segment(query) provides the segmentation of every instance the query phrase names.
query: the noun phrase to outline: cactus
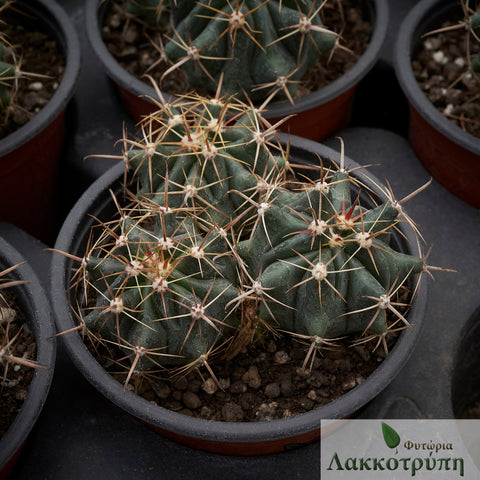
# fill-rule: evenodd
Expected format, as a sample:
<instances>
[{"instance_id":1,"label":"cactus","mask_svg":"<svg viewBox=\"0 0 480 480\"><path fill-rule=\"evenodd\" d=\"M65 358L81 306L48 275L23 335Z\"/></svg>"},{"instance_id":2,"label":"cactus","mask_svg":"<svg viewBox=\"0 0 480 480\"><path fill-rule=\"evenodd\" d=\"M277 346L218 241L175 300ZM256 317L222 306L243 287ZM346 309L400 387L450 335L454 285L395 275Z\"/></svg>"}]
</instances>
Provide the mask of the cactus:
<instances>
[{"instance_id":1,"label":"cactus","mask_svg":"<svg viewBox=\"0 0 480 480\"><path fill-rule=\"evenodd\" d=\"M172 103L162 103L158 112L144 119L142 139L124 138L126 164L138 187L125 207L116 202L120 217L116 220L98 222L83 258L68 255L81 263L72 281L78 288L80 327L107 344L118 345L131 360L131 374L151 369L206 367L218 356L231 358L250 343L265 338L271 332L287 332L311 345L309 354L341 337L356 334L362 339L375 339L385 345L385 338L391 331L409 326L395 295L403 286L411 284L413 276L428 269L423 258L399 253L389 243L400 217L412 223L387 189L386 201L378 206L361 204L360 193L352 201L352 192L362 185L343 166L317 167L320 178L314 181L293 174L291 158L275 138L275 127L268 124L257 111L236 100L189 96ZM393 315L393 321L386 318L387 311Z\"/></svg>"},{"instance_id":2,"label":"cactus","mask_svg":"<svg viewBox=\"0 0 480 480\"><path fill-rule=\"evenodd\" d=\"M41 368L40 364L33 360L15 354L16 344L20 336L22 329L18 327L15 323L17 312L9 303L6 297L0 293L0 377L2 386L5 383L10 365L20 365L28 367ZM0 291L16 286L27 283L26 281L20 280L9 280L6 276L22 264L17 264L0 272Z\"/></svg>"},{"instance_id":3,"label":"cactus","mask_svg":"<svg viewBox=\"0 0 480 480\"><path fill-rule=\"evenodd\" d=\"M0 110L9 105L11 100L14 83L16 76L16 66L5 59L5 54L8 43L6 39L0 34ZM7 6L9 4L2 0L0 3L0 15Z\"/></svg>"},{"instance_id":4,"label":"cactus","mask_svg":"<svg viewBox=\"0 0 480 480\"><path fill-rule=\"evenodd\" d=\"M10 105L12 104L19 79L26 75L25 72L21 71L19 62L15 50L6 37L0 31L0 113ZM5 11L14 3L14 0L0 0L0 25L3 21L1 14Z\"/></svg>"},{"instance_id":5,"label":"cactus","mask_svg":"<svg viewBox=\"0 0 480 480\"><path fill-rule=\"evenodd\" d=\"M279 0L231 2L227 1L201 2L185 0L181 2L172 1L170 6L174 33L164 49L165 55L174 64L165 72L164 77L181 66L186 72L190 86L206 88L213 94L221 83L224 93L241 97L244 91L252 101L270 100L277 93L283 94L293 103L299 81L309 67L318 61L321 55L331 52L336 44L338 35L324 27L320 19L320 12L324 4L309 0L302 2Z\"/></svg>"},{"instance_id":6,"label":"cactus","mask_svg":"<svg viewBox=\"0 0 480 480\"><path fill-rule=\"evenodd\" d=\"M164 26L168 25L169 19L169 14L168 9L165 4L164 0L127 0L126 7L126 12L130 14L152 26L157 26L161 25Z\"/></svg>"}]
</instances>

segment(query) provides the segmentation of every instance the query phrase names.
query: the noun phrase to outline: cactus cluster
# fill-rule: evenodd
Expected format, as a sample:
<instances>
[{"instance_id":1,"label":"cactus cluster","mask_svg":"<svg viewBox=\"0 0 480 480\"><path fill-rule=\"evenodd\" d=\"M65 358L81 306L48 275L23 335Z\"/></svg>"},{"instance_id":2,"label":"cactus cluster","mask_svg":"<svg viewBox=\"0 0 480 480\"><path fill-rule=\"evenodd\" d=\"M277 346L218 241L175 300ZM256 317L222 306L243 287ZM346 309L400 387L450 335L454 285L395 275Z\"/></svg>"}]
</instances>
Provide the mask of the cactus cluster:
<instances>
[{"instance_id":1,"label":"cactus cluster","mask_svg":"<svg viewBox=\"0 0 480 480\"><path fill-rule=\"evenodd\" d=\"M357 341L375 340L383 344L389 332L409 326L396 295L400 289L412 282L412 277L426 269L424 259L395 251L389 242L398 222L409 220L387 188L386 202L377 205L371 200L365 201L366 188L342 165L298 166L275 136L275 127L267 123L254 108L230 98L188 96L171 103L159 103L159 111L144 119L141 139L124 138L126 167L136 187L123 206L115 199L119 215L116 220L101 219L93 229L84 257L72 257L80 263L72 281L77 289L79 327L104 343L117 345L132 362L130 373L161 368L186 369L209 365L215 357L233 357L251 343L279 333L291 335L309 345L309 354L341 337L357 334Z\"/></svg>"}]
</instances>

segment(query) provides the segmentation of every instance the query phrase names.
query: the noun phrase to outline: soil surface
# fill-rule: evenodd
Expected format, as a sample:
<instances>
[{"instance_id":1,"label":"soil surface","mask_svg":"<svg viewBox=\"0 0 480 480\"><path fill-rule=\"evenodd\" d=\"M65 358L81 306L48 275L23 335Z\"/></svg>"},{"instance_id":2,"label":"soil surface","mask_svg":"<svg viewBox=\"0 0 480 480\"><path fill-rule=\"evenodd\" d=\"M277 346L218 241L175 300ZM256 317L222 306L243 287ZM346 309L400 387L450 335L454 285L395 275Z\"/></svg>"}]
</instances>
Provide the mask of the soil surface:
<instances>
[{"instance_id":1,"label":"soil surface","mask_svg":"<svg viewBox=\"0 0 480 480\"><path fill-rule=\"evenodd\" d=\"M34 369L30 367L9 363L5 371L5 365L0 364L0 438L5 434L14 420L20 410L27 395L29 387L34 373ZM8 330L8 337L11 341L20 330L19 336L10 349L10 355L23 358L30 360L35 360L36 356L36 346L33 334L27 331L22 328L23 320L22 314L18 307L13 306L17 313L16 319L10 323ZM0 327L0 349L6 344L4 323ZM8 304L13 305L13 296L8 296Z\"/></svg>"},{"instance_id":2,"label":"soil surface","mask_svg":"<svg viewBox=\"0 0 480 480\"><path fill-rule=\"evenodd\" d=\"M2 35L7 38L15 53L15 57L20 64L19 68L21 72L12 102L7 108L2 108L0 112L0 138L7 136L25 124L46 105L55 92L62 78L65 67L65 59L54 38L41 32L31 30L29 26L18 23L19 15L14 15L10 12L3 12L1 17L5 22L2 26ZM13 64L12 48L8 47L3 60Z\"/></svg>"},{"instance_id":3,"label":"soil surface","mask_svg":"<svg viewBox=\"0 0 480 480\"><path fill-rule=\"evenodd\" d=\"M473 41L471 35L469 43L470 51L467 55L467 36L464 28L453 30L425 37L420 50L412 63L413 70L421 88L437 109L458 126L476 137L480 137L480 75L474 73L469 69L470 61L479 50L478 42ZM458 21L451 21L443 23L441 28L459 24Z\"/></svg>"},{"instance_id":4,"label":"soil surface","mask_svg":"<svg viewBox=\"0 0 480 480\"><path fill-rule=\"evenodd\" d=\"M323 349L310 359L307 368L302 368L310 346L294 340L290 337L271 338L265 345L252 346L231 360L224 360L211 365L214 377L206 369L192 370L187 375L178 375L171 378L160 379L148 374L134 376L127 387L156 405L187 415L212 420L234 422L252 422L286 418L306 412L326 404L339 397L363 382L387 356L381 346L373 352L375 343L354 346L350 343L343 342L333 349ZM119 382L124 383L127 376L128 365L123 373L118 373L117 365L109 370ZM392 335L389 341L389 349L393 346L396 337Z\"/></svg>"},{"instance_id":5,"label":"soil surface","mask_svg":"<svg viewBox=\"0 0 480 480\"><path fill-rule=\"evenodd\" d=\"M138 78L145 81L144 75L147 71L154 79L158 85L162 76L168 66L164 62L160 62L155 68L148 70L160 59L160 53L153 45L165 44L168 40L164 40L166 32L156 31L136 21L131 17L127 16L124 11L125 0L113 0L109 3L102 33L104 41L111 54L115 57L122 67ZM330 83L352 67L368 46L372 32L372 25L364 19L362 9L355 0L342 0L343 12L343 19L336 8L332 8L327 4L323 10L323 23L337 33L341 34L342 40L341 45L350 50L336 49L331 59L324 57L304 75L299 90L298 96L303 96ZM191 90L188 84L184 73L179 69L166 77L161 84L162 91L177 95L184 94ZM198 93L206 94L197 89Z\"/></svg>"}]
</instances>

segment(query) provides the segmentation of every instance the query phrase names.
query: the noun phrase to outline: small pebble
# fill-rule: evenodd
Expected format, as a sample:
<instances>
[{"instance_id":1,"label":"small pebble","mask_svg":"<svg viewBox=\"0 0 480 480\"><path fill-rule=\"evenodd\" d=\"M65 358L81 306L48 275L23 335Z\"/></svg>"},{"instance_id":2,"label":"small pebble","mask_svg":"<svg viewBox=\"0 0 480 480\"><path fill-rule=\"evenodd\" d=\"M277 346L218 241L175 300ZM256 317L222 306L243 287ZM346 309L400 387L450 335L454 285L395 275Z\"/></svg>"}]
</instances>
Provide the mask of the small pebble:
<instances>
[{"instance_id":1,"label":"small pebble","mask_svg":"<svg viewBox=\"0 0 480 480\"><path fill-rule=\"evenodd\" d=\"M194 410L198 408L202 405L202 403L198 395L195 393L188 391L186 391L183 395L183 396L182 400L184 405L189 409Z\"/></svg>"},{"instance_id":2,"label":"small pebble","mask_svg":"<svg viewBox=\"0 0 480 480\"><path fill-rule=\"evenodd\" d=\"M276 398L280 396L280 387L278 383L269 383L265 388L264 392L266 396L272 398Z\"/></svg>"},{"instance_id":3,"label":"small pebble","mask_svg":"<svg viewBox=\"0 0 480 480\"><path fill-rule=\"evenodd\" d=\"M284 364L290 361L290 356L284 351L280 350L274 353L274 363L279 364Z\"/></svg>"},{"instance_id":4,"label":"small pebble","mask_svg":"<svg viewBox=\"0 0 480 480\"><path fill-rule=\"evenodd\" d=\"M222 417L224 421L229 422L241 422L244 417L244 413L242 408L237 404L233 402L227 402L222 409Z\"/></svg>"},{"instance_id":5,"label":"small pebble","mask_svg":"<svg viewBox=\"0 0 480 480\"><path fill-rule=\"evenodd\" d=\"M34 82L30 84L28 88L33 91L39 91L43 89L44 87L44 86L42 82Z\"/></svg>"},{"instance_id":6,"label":"small pebble","mask_svg":"<svg viewBox=\"0 0 480 480\"><path fill-rule=\"evenodd\" d=\"M211 395L215 393L218 389L218 386L212 378L208 378L203 384L201 388L208 394Z\"/></svg>"},{"instance_id":7,"label":"small pebble","mask_svg":"<svg viewBox=\"0 0 480 480\"><path fill-rule=\"evenodd\" d=\"M261 385L261 378L259 374L258 369L256 366L251 366L246 373L242 376L242 380L250 387L254 389L258 389Z\"/></svg>"}]
</instances>

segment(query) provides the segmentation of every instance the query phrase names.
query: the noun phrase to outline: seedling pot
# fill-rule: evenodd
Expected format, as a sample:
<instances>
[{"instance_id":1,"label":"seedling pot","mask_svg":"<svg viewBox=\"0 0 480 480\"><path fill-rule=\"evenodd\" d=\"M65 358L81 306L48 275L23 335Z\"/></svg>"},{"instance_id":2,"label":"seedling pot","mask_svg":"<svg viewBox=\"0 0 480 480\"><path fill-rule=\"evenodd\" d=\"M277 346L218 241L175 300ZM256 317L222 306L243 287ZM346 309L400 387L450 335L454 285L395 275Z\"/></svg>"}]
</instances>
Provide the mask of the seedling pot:
<instances>
[{"instance_id":1,"label":"seedling pot","mask_svg":"<svg viewBox=\"0 0 480 480\"><path fill-rule=\"evenodd\" d=\"M373 33L368 48L353 67L339 78L323 88L297 100L294 107L288 101L278 102L269 106L264 115L271 123L290 115L296 115L280 126L282 131L314 140L321 141L349 124L352 112L355 93L357 85L377 61L386 36L388 23L388 4L381 0L364 0L363 4L373 25ZM138 79L123 68L109 52L101 36L102 26L108 3L97 0L87 0L85 16L88 36L93 49L103 65L108 75L115 84L126 108L135 121L140 121L142 117L157 109L146 97L158 97L152 86ZM164 94L165 98L170 98L169 94Z\"/></svg>"},{"instance_id":2,"label":"seedling pot","mask_svg":"<svg viewBox=\"0 0 480 480\"><path fill-rule=\"evenodd\" d=\"M477 208L480 208L480 139L464 131L449 120L429 101L416 81L411 65L412 58L420 45L422 35L439 27L442 21L452 18L453 14L461 9L459 4L445 0L424 0L414 7L401 25L394 53L395 70L401 87L408 100L410 109L409 140L417 156L428 170L442 185L459 198Z\"/></svg>"},{"instance_id":3,"label":"seedling pot","mask_svg":"<svg viewBox=\"0 0 480 480\"><path fill-rule=\"evenodd\" d=\"M56 353L56 342L52 337L55 333L54 323L52 318L50 306L45 293L36 275L30 266L26 263L9 274L9 278L17 280L25 280L29 283L12 288L17 302L23 313L29 329L33 332L37 348L37 360L44 368L36 369L25 400L20 411L6 433L0 440L0 479L6 478L20 456L21 450L42 409L47 397L53 376ZM21 254L12 246L0 237L0 268L4 269L25 261Z\"/></svg>"},{"instance_id":4,"label":"seedling pot","mask_svg":"<svg viewBox=\"0 0 480 480\"><path fill-rule=\"evenodd\" d=\"M75 30L69 18L61 7L52 0L18 0L15 5L16 9L27 14L26 21L32 22L34 26L51 33L56 39L65 57L66 65L62 80L55 93L47 105L26 124L0 141L0 219L12 223L48 244L54 240L55 185L59 161L62 153L65 130L65 110L69 101L73 94L80 68L80 48Z\"/></svg>"},{"instance_id":5,"label":"seedling pot","mask_svg":"<svg viewBox=\"0 0 480 480\"><path fill-rule=\"evenodd\" d=\"M342 418L352 415L385 388L402 368L412 352L419 337L426 308L426 282L422 282L417 296L408 313L408 320L413 327L403 331L389 355L367 379L346 394L326 405L306 413L285 419L266 422L234 423L197 419L171 411L153 404L130 391L106 372L90 353L77 331L61 336L73 361L81 372L103 395L138 419L169 438L199 449L232 455L258 455L283 451L318 439L320 435L320 420ZM121 193L124 165L118 164L93 183L73 208L60 231L55 248L82 257L88 238L93 216L100 219L107 219L116 212L109 190ZM65 331L76 326L76 321L69 304L75 300L67 292L74 261L58 253L53 259L51 275L52 296L58 331ZM282 143L290 142L290 152L294 162L307 162L318 161L316 154L320 154L326 165L329 158L340 164L340 154L329 148L314 142L296 137L281 136ZM413 233L400 222L399 227L405 237L398 235L394 240L404 253L413 253L416 243ZM374 192L380 192L373 182L361 178ZM350 170L359 165L345 158L345 165Z\"/></svg>"}]
</instances>

